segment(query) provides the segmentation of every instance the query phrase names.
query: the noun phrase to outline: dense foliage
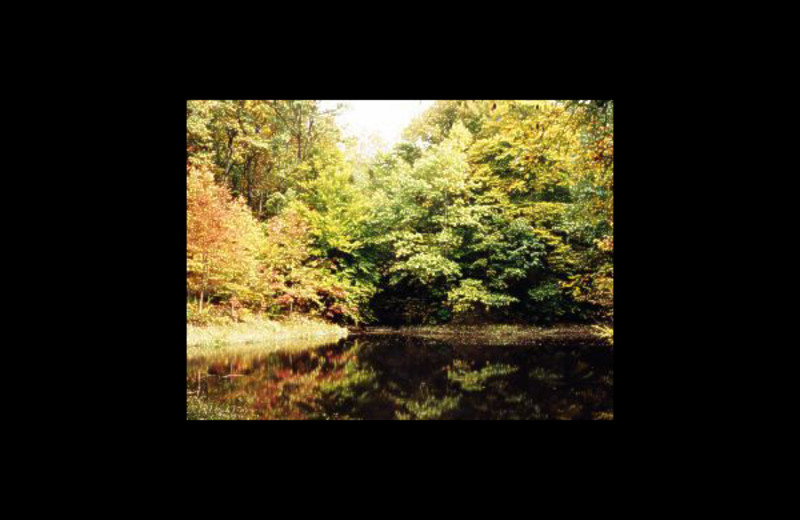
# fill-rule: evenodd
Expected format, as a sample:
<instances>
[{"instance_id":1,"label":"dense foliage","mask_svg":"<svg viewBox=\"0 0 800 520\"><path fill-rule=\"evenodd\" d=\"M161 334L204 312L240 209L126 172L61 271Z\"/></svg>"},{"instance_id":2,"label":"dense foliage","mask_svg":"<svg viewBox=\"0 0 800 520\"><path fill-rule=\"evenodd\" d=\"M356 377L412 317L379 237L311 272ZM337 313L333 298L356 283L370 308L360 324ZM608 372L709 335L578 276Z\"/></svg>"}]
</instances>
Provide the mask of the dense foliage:
<instances>
[{"instance_id":1,"label":"dense foliage","mask_svg":"<svg viewBox=\"0 0 800 520\"><path fill-rule=\"evenodd\" d=\"M453 321L485 321L542 322L576 320L610 322L613 318L613 101L439 101L407 127L403 142L371 159L358 154L359 143L341 138L331 112L323 112L315 101L264 101L190 101L187 106L187 315L200 321L209 308L222 309L234 318L250 312L316 314L338 322L439 323Z\"/></svg>"}]
</instances>

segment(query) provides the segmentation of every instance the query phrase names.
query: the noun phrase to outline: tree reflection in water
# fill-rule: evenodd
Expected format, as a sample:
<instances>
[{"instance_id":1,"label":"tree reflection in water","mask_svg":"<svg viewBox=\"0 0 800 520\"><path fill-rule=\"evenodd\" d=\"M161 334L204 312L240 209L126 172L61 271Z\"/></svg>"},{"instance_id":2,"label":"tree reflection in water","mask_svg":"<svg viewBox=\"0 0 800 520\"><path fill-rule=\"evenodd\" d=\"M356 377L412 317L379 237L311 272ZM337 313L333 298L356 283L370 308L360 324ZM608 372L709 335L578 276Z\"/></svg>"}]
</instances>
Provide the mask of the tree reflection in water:
<instances>
[{"instance_id":1,"label":"tree reflection in water","mask_svg":"<svg viewBox=\"0 0 800 520\"><path fill-rule=\"evenodd\" d=\"M489 346L457 344L453 342L397 334L389 335L352 337L334 344L293 352L258 353L254 348L245 353L202 356L187 360L187 417L191 419L561 419L613 419L613 358L609 349L594 344Z\"/></svg>"}]
</instances>

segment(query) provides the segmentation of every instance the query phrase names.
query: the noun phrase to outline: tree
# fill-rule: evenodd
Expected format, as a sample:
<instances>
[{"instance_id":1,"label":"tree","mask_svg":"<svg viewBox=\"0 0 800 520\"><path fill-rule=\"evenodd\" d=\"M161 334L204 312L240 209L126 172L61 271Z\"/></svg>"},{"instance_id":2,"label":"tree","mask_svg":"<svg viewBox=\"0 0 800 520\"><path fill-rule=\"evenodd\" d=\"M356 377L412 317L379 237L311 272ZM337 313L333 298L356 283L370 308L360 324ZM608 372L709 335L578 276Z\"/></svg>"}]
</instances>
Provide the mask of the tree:
<instances>
[{"instance_id":1,"label":"tree","mask_svg":"<svg viewBox=\"0 0 800 520\"><path fill-rule=\"evenodd\" d=\"M451 130L458 122L472 134L477 135L481 130L491 111L493 102L487 101L463 100L449 100L447 101L437 101L429 108L415 119L404 132L404 136L408 142L412 143L419 140L428 144L439 144L447 138Z\"/></svg>"},{"instance_id":2,"label":"tree","mask_svg":"<svg viewBox=\"0 0 800 520\"><path fill-rule=\"evenodd\" d=\"M228 296L244 291L251 285L256 274L258 252L261 246L262 236L258 225L242 199L232 199L228 189L215 183L212 174L206 169L190 169L187 178L187 290L198 296L198 308L202 311L204 300L213 296Z\"/></svg>"},{"instance_id":3,"label":"tree","mask_svg":"<svg viewBox=\"0 0 800 520\"><path fill-rule=\"evenodd\" d=\"M281 312L317 313L331 319L356 321L369 315L370 305L428 322L480 314L487 319L542 321L561 319L613 320L613 101L540 101L470 100L438 101L408 126L403 141L388 152L374 154L368 143L351 138L342 140L331 113L320 110L315 101L271 100L189 101L187 109L187 290L202 304L236 297Z\"/></svg>"},{"instance_id":4,"label":"tree","mask_svg":"<svg viewBox=\"0 0 800 520\"><path fill-rule=\"evenodd\" d=\"M265 219L277 214L286 201L287 194L299 191L301 183L315 177L314 159L326 148L334 147L338 138L338 130L332 118L335 112L319 110L316 101L272 100L224 100L220 101L189 101L187 105L187 150L189 163L205 167L214 172L216 179L229 187L234 195L243 197L259 219Z\"/></svg>"}]
</instances>

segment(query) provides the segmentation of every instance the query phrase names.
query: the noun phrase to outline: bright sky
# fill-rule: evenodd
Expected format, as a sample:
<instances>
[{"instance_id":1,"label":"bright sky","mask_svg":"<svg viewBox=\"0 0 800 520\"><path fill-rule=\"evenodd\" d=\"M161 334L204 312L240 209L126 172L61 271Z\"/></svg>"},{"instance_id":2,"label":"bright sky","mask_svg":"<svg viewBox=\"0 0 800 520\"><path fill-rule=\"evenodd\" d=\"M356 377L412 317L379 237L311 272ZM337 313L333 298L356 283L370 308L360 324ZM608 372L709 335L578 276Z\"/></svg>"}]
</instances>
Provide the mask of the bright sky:
<instances>
[{"instance_id":1,"label":"bright sky","mask_svg":"<svg viewBox=\"0 0 800 520\"><path fill-rule=\"evenodd\" d=\"M337 123L342 130L345 136L355 136L361 140L365 140L371 135L377 135L383 142L383 150L387 150L393 145L400 141L402 132L414 117L432 105L435 101L427 100L351 100L347 101L328 100L320 102L321 108L325 109L334 108L338 102L347 106L337 118Z\"/></svg>"}]
</instances>

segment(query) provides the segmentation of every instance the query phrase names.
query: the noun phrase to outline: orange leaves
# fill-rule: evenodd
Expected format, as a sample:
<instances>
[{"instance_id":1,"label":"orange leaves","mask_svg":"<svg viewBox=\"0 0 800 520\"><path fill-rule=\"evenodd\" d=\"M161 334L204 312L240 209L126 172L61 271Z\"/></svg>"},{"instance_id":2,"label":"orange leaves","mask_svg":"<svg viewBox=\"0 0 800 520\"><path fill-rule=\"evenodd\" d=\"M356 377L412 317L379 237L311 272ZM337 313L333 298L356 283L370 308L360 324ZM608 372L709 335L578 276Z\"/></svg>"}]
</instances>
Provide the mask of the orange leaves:
<instances>
[{"instance_id":1,"label":"orange leaves","mask_svg":"<svg viewBox=\"0 0 800 520\"><path fill-rule=\"evenodd\" d=\"M257 254L262 237L258 224L243 201L232 200L228 188L215 184L212 173L203 169L190 168L187 180L187 280L190 289L203 292L210 291L214 292L229 289L231 285L248 282L255 274L257 266Z\"/></svg>"}]
</instances>

